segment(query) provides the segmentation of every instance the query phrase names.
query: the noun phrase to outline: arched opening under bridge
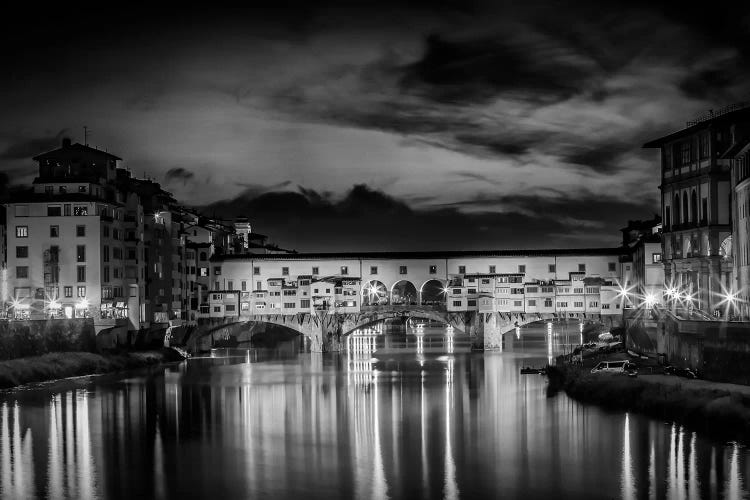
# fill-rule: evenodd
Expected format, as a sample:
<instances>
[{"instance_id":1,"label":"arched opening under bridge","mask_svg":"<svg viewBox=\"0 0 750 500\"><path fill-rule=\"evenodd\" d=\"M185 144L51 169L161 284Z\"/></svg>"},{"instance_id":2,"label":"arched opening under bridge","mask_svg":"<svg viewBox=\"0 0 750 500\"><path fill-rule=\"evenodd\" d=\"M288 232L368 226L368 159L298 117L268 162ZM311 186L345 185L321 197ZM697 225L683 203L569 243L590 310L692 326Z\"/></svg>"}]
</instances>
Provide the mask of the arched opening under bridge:
<instances>
[{"instance_id":1,"label":"arched opening under bridge","mask_svg":"<svg viewBox=\"0 0 750 500\"><path fill-rule=\"evenodd\" d=\"M365 283L362 289L362 305L364 306L389 305L389 295L387 287L381 282L377 280L372 280Z\"/></svg>"},{"instance_id":2,"label":"arched opening under bridge","mask_svg":"<svg viewBox=\"0 0 750 500\"><path fill-rule=\"evenodd\" d=\"M420 303L424 305L445 305L447 298L445 291L443 282L439 280L433 279L425 282L420 289Z\"/></svg>"},{"instance_id":3,"label":"arched opening under bridge","mask_svg":"<svg viewBox=\"0 0 750 500\"><path fill-rule=\"evenodd\" d=\"M414 305L418 304L418 295L417 290L413 283L407 280L401 280L394 284L391 291L391 304L396 305Z\"/></svg>"}]
</instances>

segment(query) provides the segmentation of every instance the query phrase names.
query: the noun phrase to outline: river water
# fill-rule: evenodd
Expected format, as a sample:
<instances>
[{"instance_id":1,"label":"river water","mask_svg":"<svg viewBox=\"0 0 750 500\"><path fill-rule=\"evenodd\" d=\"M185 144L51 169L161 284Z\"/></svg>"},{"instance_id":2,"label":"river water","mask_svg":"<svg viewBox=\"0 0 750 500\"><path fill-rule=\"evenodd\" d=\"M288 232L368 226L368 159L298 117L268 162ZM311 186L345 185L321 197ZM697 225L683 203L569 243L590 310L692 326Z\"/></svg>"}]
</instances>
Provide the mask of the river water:
<instances>
[{"instance_id":1,"label":"river water","mask_svg":"<svg viewBox=\"0 0 750 500\"><path fill-rule=\"evenodd\" d=\"M0 497L5 498L321 498L525 498L744 498L750 471L750 453L740 444L713 441L682 426L625 413L613 413L572 401L563 394L548 398L544 376L518 374L521 366L545 364L550 352L559 353L569 332L554 331L554 340L547 343L543 329L524 328L502 353L471 353L465 340L428 327L406 337L362 336L351 338L348 353L320 355L302 352L297 341L272 350L216 351L213 356L126 375L84 377L0 394Z\"/></svg>"}]
</instances>

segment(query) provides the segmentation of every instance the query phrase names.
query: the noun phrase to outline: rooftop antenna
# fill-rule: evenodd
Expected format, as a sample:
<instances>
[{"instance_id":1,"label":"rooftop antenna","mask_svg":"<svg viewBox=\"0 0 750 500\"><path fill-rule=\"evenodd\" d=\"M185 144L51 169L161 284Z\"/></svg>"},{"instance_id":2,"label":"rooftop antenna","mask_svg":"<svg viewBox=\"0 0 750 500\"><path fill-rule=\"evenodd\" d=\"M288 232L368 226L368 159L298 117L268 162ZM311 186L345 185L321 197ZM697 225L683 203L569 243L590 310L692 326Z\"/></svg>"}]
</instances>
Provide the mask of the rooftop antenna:
<instances>
[{"instance_id":1,"label":"rooftop antenna","mask_svg":"<svg viewBox=\"0 0 750 500\"><path fill-rule=\"evenodd\" d=\"M89 130L87 126L83 126L84 132L84 145L87 146L88 146L88 138Z\"/></svg>"}]
</instances>

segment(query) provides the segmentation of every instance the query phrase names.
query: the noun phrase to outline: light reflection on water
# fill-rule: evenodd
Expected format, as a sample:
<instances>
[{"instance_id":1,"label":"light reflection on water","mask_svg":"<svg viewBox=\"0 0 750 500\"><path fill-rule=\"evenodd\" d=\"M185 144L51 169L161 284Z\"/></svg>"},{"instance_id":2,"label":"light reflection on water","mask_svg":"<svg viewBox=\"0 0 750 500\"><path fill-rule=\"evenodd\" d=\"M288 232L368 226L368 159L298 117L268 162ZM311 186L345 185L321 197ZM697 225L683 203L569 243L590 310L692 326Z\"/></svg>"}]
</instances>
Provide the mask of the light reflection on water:
<instances>
[{"instance_id":1,"label":"light reflection on water","mask_svg":"<svg viewBox=\"0 0 750 500\"><path fill-rule=\"evenodd\" d=\"M750 461L746 447L716 442L682 427L633 414L609 413L579 404L562 395L548 399L544 377L518 374L521 366L544 364L549 345L544 326L535 337L525 330L500 353L470 353L462 338L428 331L405 347L382 337L351 340L356 347L343 355L298 354L287 348L280 354L265 352L229 358L194 360L146 374L71 382L44 388L0 394L0 497L5 498L192 498L196 497L381 498L575 497L580 498L744 498Z\"/></svg>"}]
</instances>

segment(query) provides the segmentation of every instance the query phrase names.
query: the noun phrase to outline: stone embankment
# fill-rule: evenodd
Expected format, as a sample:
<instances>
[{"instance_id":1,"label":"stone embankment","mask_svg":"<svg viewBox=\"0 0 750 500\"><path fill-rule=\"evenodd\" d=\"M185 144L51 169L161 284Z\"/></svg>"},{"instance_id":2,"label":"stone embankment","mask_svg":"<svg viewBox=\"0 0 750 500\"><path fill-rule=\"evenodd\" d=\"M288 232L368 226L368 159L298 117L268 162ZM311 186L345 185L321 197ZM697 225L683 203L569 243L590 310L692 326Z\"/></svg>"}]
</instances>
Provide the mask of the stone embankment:
<instances>
[{"instance_id":1,"label":"stone embankment","mask_svg":"<svg viewBox=\"0 0 750 500\"><path fill-rule=\"evenodd\" d=\"M167 362L179 361L183 358L180 352L173 349L162 349L150 351L137 351L118 354L99 354L88 352L59 352L4 361L0 361L0 389L6 389L30 383L37 383L71 377L115 372L140 368Z\"/></svg>"},{"instance_id":2,"label":"stone embankment","mask_svg":"<svg viewBox=\"0 0 750 500\"><path fill-rule=\"evenodd\" d=\"M675 376L657 375L640 375L635 378L613 373L590 373L590 369L566 364L548 367L549 387L551 394L562 389L571 397L582 402L596 404L609 409L638 412L656 418L681 423L721 439L735 439L750 443L750 387L697 380L682 379Z\"/></svg>"}]
</instances>

